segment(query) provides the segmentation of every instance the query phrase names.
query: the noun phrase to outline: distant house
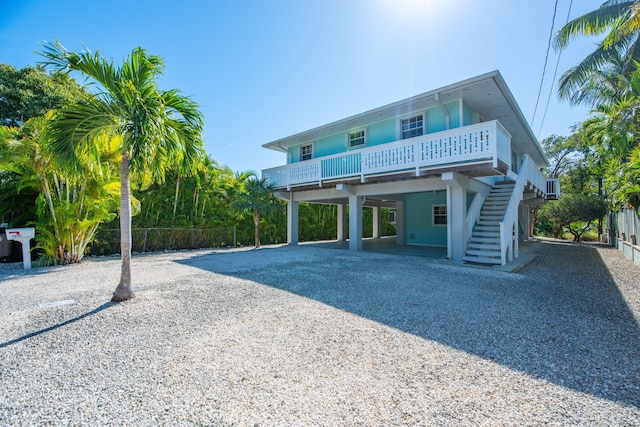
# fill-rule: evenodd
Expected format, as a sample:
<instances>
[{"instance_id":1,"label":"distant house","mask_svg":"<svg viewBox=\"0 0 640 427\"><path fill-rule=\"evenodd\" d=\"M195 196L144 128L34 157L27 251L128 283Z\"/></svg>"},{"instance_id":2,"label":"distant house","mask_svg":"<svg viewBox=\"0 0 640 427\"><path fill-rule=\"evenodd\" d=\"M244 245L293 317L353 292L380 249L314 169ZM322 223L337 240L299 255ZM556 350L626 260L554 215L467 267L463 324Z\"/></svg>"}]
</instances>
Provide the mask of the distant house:
<instances>
[{"instance_id":1,"label":"distant house","mask_svg":"<svg viewBox=\"0 0 640 427\"><path fill-rule=\"evenodd\" d=\"M262 171L263 176L276 186L278 196L288 202L288 243L298 244L298 202L334 204L338 207L337 240L344 240L347 218L345 206L349 205L349 249L362 250L362 209L372 207L374 215L373 236L378 238L380 207L393 208L397 225L396 244L401 245L429 245L446 247L450 259L492 264L504 264L518 256L518 236L527 237L530 206L558 197L557 180L547 180L539 170L549 165L543 151L500 73L494 71L262 145L287 154L287 164Z\"/></svg>"}]
</instances>

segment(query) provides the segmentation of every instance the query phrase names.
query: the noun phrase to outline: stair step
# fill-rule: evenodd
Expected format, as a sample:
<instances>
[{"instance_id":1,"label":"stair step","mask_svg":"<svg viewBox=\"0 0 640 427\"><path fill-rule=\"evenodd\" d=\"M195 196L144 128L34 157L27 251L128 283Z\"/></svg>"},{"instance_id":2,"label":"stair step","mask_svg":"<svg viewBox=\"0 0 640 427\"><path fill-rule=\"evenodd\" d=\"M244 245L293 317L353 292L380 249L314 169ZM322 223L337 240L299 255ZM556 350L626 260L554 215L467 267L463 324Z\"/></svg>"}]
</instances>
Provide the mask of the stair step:
<instances>
[{"instance_id":1,"label":"stair step","mask_svg":"<svg viewBox=\"0 0 640 427\"><path fill-rule=\"evenodd\" d=\"M498 257L498 259L501 255L500 250L486 250L474 249L470 249L466 251L467 256L468 255L473 255L490 258L491 257Z\"/></svg>"},{"instance_id":2,"label":"stair step","mask_svg":"<svg viewBox=\"0 0 640 427\"><path fill-rule=\"evenodd\" d=\"M498 181L493 184L496 185L501 185L499 186L506 185L515 185L515 181L513 180L506 180L502 181Z\"/></svg>"},{"instance_id":3,"label":"stair step","mask_svg":"<svg viewBox=\"0 0 640 427\"><path fill-rule=\"evenodd\" d=\"M469 244L474 243L484 244L487 243L492 243L499 242L499 235L496 234L496 236L474 236L469 240Z\"/></svg>"},{"instance_id":4,"label":"stair step","mask_svg":"<svg viewBox=\"0 0 640 427\"><path fill-rule=\"evenodd\" d=\"M469 262L483 264L501 265L501 259L499 258L473 257L475 256L463 256L462 260Z\"/></svg>"},{"instance_id":5,"label":"stair step","mask_svg":"<svg viewBox=\"0 0 640 427\"><path fill-rule=\"evenodd\" d=\"M472 238L498 238L500 237L499 232L495 231L496 232L488 231L474 231Z\"/></svg>"},{"instance_id":6,"label":"stair step","mask_svg":"<svg viewBox=\"0 0 640 427\"><path fill-rule=\"evenodd\" d=\"M484 225L476 225L473 230L473 233L480 232L486 232L499 233L499 226L495 225L494 226Z\"/></svg>"},{"instance_id":7,"label":"stair step","mask_svg":"<svg viewBox=\"0 0 640 427\"><path fill-rule=\"evenodd\" d=\"M500 220L479 220L476 224L476 225L485 226L494 226L499 227Z\"/></svg>"},{"instance_id":8,"label":"stair step","mask_svg":"<svg viewBox=\"0 0 640 427\"><path fill-rule=\"evenodd\" d=\"M467 253L469 253L469 250L476 250L491 251L500 251L500 244L478 243L473 242L469 242L468 247Z\"/></svg>"}]
</instances>

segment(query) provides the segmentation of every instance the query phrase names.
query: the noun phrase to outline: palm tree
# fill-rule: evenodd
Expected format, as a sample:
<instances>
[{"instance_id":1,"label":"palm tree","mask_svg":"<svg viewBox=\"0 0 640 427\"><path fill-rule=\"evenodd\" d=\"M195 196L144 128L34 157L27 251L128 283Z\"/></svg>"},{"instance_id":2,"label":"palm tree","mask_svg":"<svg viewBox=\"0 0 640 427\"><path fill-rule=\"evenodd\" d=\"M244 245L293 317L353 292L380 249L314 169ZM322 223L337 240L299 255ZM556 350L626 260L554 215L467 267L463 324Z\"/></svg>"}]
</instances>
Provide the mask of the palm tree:
<instances>
[{"instance_id":1,"label":"palm tree","mask_svg":"<svg viewBox=\"0 0 640 427\"><path fill-rule=\"evenodd\" d=\"M161 182L170 162L193 167L202 157L204 152L201 139L202 119L197 104L175 90L164 91L157 87L157 78L163 71L163 61L161 57L148 54L145 50L139 47L134 49L120 67L97 52L70 52L57 41L45 44L41 53L47 60L44 64L60 71L77 71L89 78L96 91L76 104L63 108L57 112L50 129L52 140L49 148L59 161L73 165L81 155L97 155L94 141L105 135L118 136L120 142L119 151L121 160L120 177L120 213L122 269L120 281L111 300L117 302L127 300L134 297L131 280L131 201L130 182L132 173L150 173L154 180Z\"/></svg>"},{"instance_id":2,"label":"palm tree","mask_svg":"<svg viewBox=\"0 0 640 427\"><path fill-rule=\"evenodd\" d=\"M605 37L597 46L596 50L590 54L576 66L571 68L563 74L560 80L559 95L562 99L567 99L573 104L583 104L591 107L607 102L613 97L618 97L628 86L628 80L635 70L640 59L640 0L629 1L615 0L607 0L597 9L587 13L569 22L558 31L554 39L555 48L562 50L568 46L569 40L577 36L593 36L606 33Z\"/></svg>"},{"instance_id":3,"label":"palm tree","mask_svg":"<svg viewBox=\"0 0 640 427\"><path fill-rule=\"evenodd\" d=\"M240 211L252 213L253 217L255 230L254 229L255 245L256 249L260 247L260 221L261 215L268 215L280 207L279 206L273 194L274 186L264 178L258 178L254 176L245 180L243 191L240 192L233 204L234 208Z\"/></svg>"}]
</instances>

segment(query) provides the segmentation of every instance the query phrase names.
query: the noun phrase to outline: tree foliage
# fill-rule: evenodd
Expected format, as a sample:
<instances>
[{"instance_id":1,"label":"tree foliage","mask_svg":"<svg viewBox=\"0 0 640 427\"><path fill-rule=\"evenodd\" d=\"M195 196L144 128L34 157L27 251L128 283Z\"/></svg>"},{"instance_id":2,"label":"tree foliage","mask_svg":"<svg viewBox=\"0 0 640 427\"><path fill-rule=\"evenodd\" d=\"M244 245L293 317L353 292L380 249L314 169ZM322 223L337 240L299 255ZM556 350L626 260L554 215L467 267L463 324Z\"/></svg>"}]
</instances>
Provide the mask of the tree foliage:
<instances>
[{"instance_id":1,"label":"tree foliage","mask_svg":"<svg viewBox=\"0 0 640 427\"><path fill-rule=\"evenodd\" d=\"M581 194L566 194L561 197L560 200L549 203L545 205L539 210L538 214L540 221L548 221L552 223L554 228L554 233L563 228L574 236L574 241L579 241L582 235L589 227L593 221L603 217L607 211L607 206L605 201L600 197L594 194L589 195Z\"/></svg>"},{"instance_id":2,"label":"tree foliage","mask_svg":"<svg viewBox=\"0 0 640 427\"><path fill-rule=\"evenodd\" d=\"M15 183L17 192L30 188L36 196L36 219L30 223L36 225L38 246L44 252L40 262L46 264L66 264L80 262L99 225L115 216L116 200L110 190L112 181L109 159L102 159L100 165L92 164L85 161L78 163L76 170L63 170L55 167L51 158L42 148L46 143L47 136L46 129L47 117L38 117L27 120L20 128L5 128L0 139L0 169L13 172L18 179Z\"/></svg>"},{"instance_id":3,"label":"tree foliage","mask_svg":"<svg viewBox=\"0 0 640 427\"><path fill-rule=\"evenodd\" d=\"M0 123L9 126L19 126L31 118L42 116L48 111L75 102L83 96L84 90L73 78L63 73L56 73L48 74L43 66L27 67L19 70L12 66L4 63L0 63Z\"/></svg>"},{"instance_id":4,"label":"tree foliage","mask_svg":"<svg viewBox=\"0 0 640 427\"><path fill-rule=\"evenodd\" d=\"M604 35L603 39L597 44L596 49L578 64L565 72L560 79L559 92L560 97L568 100L574 104L583 104L591 107L607 103L614 99L623 97L627 86L625 82L635 71L640 60L640 1L607 0L597 9L589 12L569 22L556 33L554 44L557 49L565 49L572 38Z\"/></svg>"},{"instance_id":5,"label":"tree foliage","mask_svg":"<svg viewBox=\"0 0 640 427\"><path fill-rule=\"evenodd\" d=\"M262 215L269 215L282 206L277 201L273 194L274 190L274 186L267 181L266 178L259 178L252 176L243 183L242 189L233 203L233 207L241 212L252 214L254 225L254 244L256 248L260 248L260 224Z\"/></svg>"},{"instance_id":6,"label":"tree foliage","mask_svg":"<svg viewBox=\"0 0 640 427\"><path fill-rule=\"evenodd\" d=\"M82 157L98 157L102 154L96 141L102 138L119 141L116 151L120 154L120 218L122 266L120 281L112 297L112 301L123 301L134 297L131 275L131 174L149 177L151 181L163 182L167 171L175 166L182 175L194 172L204 155L201 135L203 120L196 103L175 90L161 90L156 83L163 70L162 57L148 54L143 48L135 48L120 66L105 58L98 52L70 52L57 41L45 45L42 54L47 60L46 65L53 67L56 71L78 71L90 79L94 92L71 105L59 109L51 122L48 149L61 164L75 166Z\"/></svg>"}]
</instances>

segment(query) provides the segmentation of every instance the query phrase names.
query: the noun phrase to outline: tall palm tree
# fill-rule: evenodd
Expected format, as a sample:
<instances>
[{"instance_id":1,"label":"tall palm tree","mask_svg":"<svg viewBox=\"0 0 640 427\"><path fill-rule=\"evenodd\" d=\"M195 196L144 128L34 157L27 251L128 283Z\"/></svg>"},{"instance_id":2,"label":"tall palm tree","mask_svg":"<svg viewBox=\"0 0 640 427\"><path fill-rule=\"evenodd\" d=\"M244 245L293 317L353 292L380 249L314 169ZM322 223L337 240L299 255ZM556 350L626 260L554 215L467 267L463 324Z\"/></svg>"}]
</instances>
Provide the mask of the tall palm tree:
<instances>
[{"instance_id":1,"label":"tall palm tree","mask_svg":"<svg viewBox=\"0 0 640 427\"><path fill-rule=\"evenodd\" d=\"M607 0L597 9L587 13L569 22L558 31L554 39L554 44L557 49L565 49L572 38L579 36L592 36L605 34L604 39L598 44L596 49L577 65L566 71L560 79L559 96L564 99L568 99L571 103L593 106L608 102L613 97L617 97L628 85L628 80L635 70L640 59L640 0L627 1L619 0Z\"/></svg>"},{"instance_id":2,"label":"tall palm tree","mask_svg":"<svg viewBox=\"0 0 640 427\"><path fill-rule=\"evenodd\" d=\"M260 221L261 215L268 215L280 207L279 206L273 194L274 186L264 178L258 178L254 176L244 182L243 191L239 193L233 204L234 208L240 211L251 213L253 216L255 231L254 229L255 247L260 248Z\"/></svg>"},{"instance_id":3,"label":"tall palm tree","mask_svg":"<svg viewBox=\"0 0 640 427\"><path fill-rule=\"evenodd\" d=\"M163 61L161 57L148 54L143 48L135 48L119 67L98 52L70 52L57 41L45 44L41 53L47 60L44 64L60 71L77 71L90 79L96 91L78 103L58 111L50 129L52 138L50 150L60 161L70 164L75 163L80 155L96 154L95 140L103 135L119 136L121 165L120 172L120 214L122 267L120 281L111 300L117 302L134 298L131 277L131 201L130 182L132 173L150 173L155 180L161 182L170 161L185 166L195 166L204 154L201 136L203 121L196 103L174 90L165 91L158 88L157 79L163 69Z\"/></svg>"}]
</instances>

